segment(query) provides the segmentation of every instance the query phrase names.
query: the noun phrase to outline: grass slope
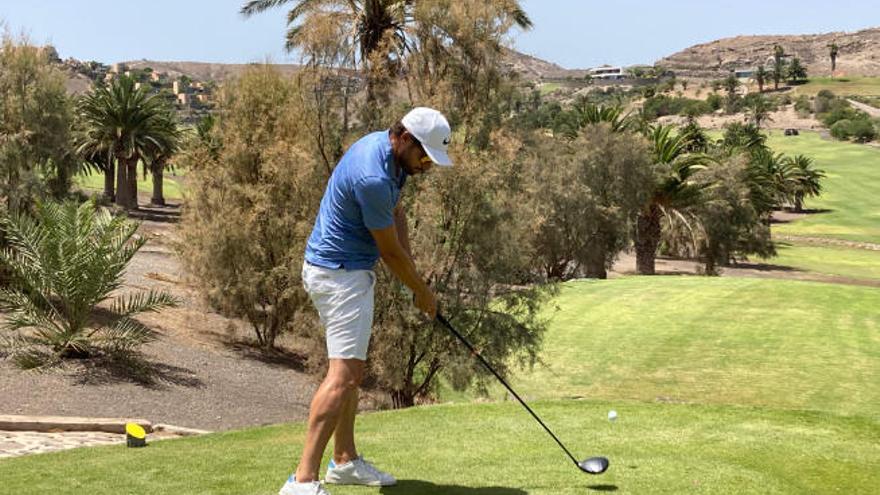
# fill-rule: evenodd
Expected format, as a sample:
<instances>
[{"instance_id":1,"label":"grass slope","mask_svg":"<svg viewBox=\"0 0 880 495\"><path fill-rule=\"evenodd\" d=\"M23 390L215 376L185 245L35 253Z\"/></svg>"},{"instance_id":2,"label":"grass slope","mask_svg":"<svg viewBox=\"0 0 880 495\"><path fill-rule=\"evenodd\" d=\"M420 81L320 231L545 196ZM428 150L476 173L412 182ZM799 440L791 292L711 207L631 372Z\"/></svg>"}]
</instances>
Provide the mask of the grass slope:
<instances>
[{"instance_id":1,"label":"grass slope","mask_svg":"<svg viewBox=\"0 0 880 495\"><path fill-rule=\"evenodd\" d=\"M773 131L768 143L774 150L791 156L802 154L813 158L816 166L826 172L827 177L823 182L823 192L820 197L807 199L805 206L812 209L826 209L831 211L811 215L795 222L774 226L774 232L779 234L837 238L853 241L880 243L880 166L880 149L846 142L824 140L818 133L804 132L800 136L786 137L778 131Z\"/></svg>"},{"instance_id":2,"label":"grass slope","mask_svg":"<svg viewBox=\"0 0 880 495\"><path fill-rule=\"evenodd\" d=\"M839 415L867 417L880 422L880 299L880 291L876 288L749 278L681 277L632 277L602 281L579 281L566 283L546 314L551 320L541 355L545 364L513 378L514 386L525 396L534 399L584 397L592 399L707 403L821 411ZM503 396L501 387L493 389L493 397Z\"/></svg>"},{"instance_id":3,"label":"grass slope","mask_svg":"<svg viewBox=\"0 0 880 495\"><path fill-rule=\"evenodd\" d=\"M822 90L829 90L840 96L850 96L854 95L863 96L867 96L880 95L880 78L876 77L839 77L835 78L825 77L811 77L806 84L795 86L794 94L815 95Z\"/></svg>"},{"instance_id":4,"label":"grass slope","mask_svg":"<svg viewBox=\"0 0 880 495\"><path fill-rule=\"evenodd\" d=\"M771 264L791 267L798 270L834 276L840 276L859 280L880 281L880 251L837 246L787 242L776 242L777 256L766 261Z\"/></svg>"}]
</instances>

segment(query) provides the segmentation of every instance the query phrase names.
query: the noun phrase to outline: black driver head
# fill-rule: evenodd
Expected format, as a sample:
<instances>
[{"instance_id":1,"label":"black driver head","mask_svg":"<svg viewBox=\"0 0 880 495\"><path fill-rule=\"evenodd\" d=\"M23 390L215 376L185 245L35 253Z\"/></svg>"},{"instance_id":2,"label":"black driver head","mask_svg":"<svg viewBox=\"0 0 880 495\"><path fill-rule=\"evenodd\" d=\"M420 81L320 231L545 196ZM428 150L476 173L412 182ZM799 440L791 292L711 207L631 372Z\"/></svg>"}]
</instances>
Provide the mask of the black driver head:
<instances>
[{"instance_id":1,"label":"black driver head","mask_svg":"<svg viewBox=\"0 0 880 495\"><path fill-rule=\"evenodd\" d=\"M604 473L609 468L609 462L607 458L603 457L593 457L584 460L577 464L580 469L585 472L591 474L596 475Z\"/></svg>"}]
</instances>

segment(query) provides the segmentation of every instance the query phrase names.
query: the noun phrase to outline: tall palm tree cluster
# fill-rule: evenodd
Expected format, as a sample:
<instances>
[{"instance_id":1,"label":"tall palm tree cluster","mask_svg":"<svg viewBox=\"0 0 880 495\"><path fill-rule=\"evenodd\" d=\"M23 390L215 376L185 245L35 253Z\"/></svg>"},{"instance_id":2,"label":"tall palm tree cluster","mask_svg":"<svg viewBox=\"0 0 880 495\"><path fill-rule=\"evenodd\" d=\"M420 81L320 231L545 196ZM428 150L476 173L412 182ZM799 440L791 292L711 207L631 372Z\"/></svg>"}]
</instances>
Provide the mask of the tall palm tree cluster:
<instances>
[{"instance_id":1,"label":"tall palm tree cluster","mask_svg":"<svg viewBox=\"0 0 880 495\"><path fill-rule=\"evenodd\" d=\"M745 156L748 164L743 180L749 191L749 200L760 221L769 226L771 212L775 209L790 206L797 212L802 212L804 199L819 194L824 171L815 168L812 159L803 155L791 157L772 152L766 143L766 136L755 123L729 125L722 139L712 142L694 120L679 128L673 125L651 124L640 115L624 115L619 107L605 107L593 104L583 99L577 99L570 109L572 126L565 127L559 135L567 139L573 139L584 125L605 122L617 133L635 129L647 138L652 147L652 162L659 172L647 200L636 219L632 238L636 256L636 266L639 274L654 275L656 256L666 237L665 228L682 228L692 234L687 236L692 244L689 252L697 252L695 232L702 231L696 211L709 200L715 186L699 175L703 171L737 155Z\"/></svg>"},{"instance_id":2,"label":"tall palm tree cluster","mask_svg":"<svg viewBox=\"0 0 880 495\"><path fill-rule=\"evenodd\" d=\"M89 93L80 99L77 105L77 152L95 170L105 174L104 194L107 199L126 209L138 208L137 193L137 164L142 163L153 175L153 204L164 205L162 188L163 172L169 161L180 146L182 134L172 108L159 96L150 94L145 86L138 88L133 78L124 76L112 81L108 86L97 86Z\"/></svg>"}]
</instances>

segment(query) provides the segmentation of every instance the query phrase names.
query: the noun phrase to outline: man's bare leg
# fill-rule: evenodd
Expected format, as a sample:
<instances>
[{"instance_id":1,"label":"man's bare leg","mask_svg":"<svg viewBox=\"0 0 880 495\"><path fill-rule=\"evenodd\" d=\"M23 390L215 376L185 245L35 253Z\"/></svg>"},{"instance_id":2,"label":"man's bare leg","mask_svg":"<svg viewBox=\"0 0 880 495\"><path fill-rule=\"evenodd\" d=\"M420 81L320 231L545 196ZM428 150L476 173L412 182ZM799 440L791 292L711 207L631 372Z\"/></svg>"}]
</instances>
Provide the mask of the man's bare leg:
<instances>
[{"instance_id":1,"label":"man's bare leg","mask_svg":"<svg viewBox=\"0 0 880 495\"><path fill-rule=\"evenodd\" d=\"M334 454L333 458L337 465L344 464L358 457L354 436L354 428L358 406L359 394L358 390L354 390L349 396L348 400L338 420L336 428L334 432Z\"/></svg>"},{"instance_id":2,"label":"man's bare leg","mask_svg":"<svg viewBox=\"0 0 880 495\"><path fill-rule=\"evenodd\" d=\"M319 479L318 473L322 456L328 442L351 399L351 395L356 395L363 376L365 362L357 359L330 359L328 373L321 385L316 392L311 404L307 435L302 456L296 472L296 481L301 482L311 482Z\"/></svg>"}]
</instances>

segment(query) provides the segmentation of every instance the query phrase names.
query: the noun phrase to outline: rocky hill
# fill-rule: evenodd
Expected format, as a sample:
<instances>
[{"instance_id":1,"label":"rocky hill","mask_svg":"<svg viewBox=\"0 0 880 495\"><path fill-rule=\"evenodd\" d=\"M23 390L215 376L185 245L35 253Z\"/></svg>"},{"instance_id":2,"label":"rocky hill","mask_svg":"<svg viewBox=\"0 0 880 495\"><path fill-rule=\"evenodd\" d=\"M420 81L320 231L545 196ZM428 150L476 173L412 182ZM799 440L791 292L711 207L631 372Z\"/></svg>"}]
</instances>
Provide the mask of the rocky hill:
<instances>
[{"instance_id":1,"label":"rocky hill","mask_svg":"<svg viewBox=\"0 0 880 495\"><path fill-rule=\"evenodd\" d=\"M584 69L566 69L556 64L510 49L504 49L504 63L507 68L512 70L526 80L532 81L543 79L563 79L569 77L578 78L582 78L588 71Z\"/></svg>"},{"instance_id":2,"label":"rocky hill","mask_svg":"<svg viewBox=\"0 0 880 495\"><path fill-rule=\"evenodd\" d=\"M131 69L143 69L148 67L165 74L172 78L177 78L183 75L195 80L206 81L211 80L219 82L241 74L250 64L229 64L194 62L171 62L144 60L123 62ZM588 71L578 69L570 70L553 63L509 49L505 49L504 55L506 67L517 73L525 80L556 79L562 79L568 77L582 78ZM278 64L274 66L286 74L291 74L298 70L301 66L293 64Z\"/></svg>"},{"instance_id":3,"label":"rocky hill","mask_svg":"<svg viewBox=\"0 0 880 495\"><path fill-rule=\"evenodd\" d=\"M142 60L122 62L130 69L143 69L149 67L155 71L165 74L170 78L174 79L184 75L194 80L201 81L214 81L221 82L232 77L236 77L245 71L251 64L229 64L181 61L175 62ZM275 64L274 67L284 74L291 74L297 71L301 66L292 64Z\"/></svg>"},{"instance_id":4,"label":"rocky hill","mask_svg":"<svg viewBox=\"0 0 880 495\"><path fill-rule=\"evenodd\" d=\"M812 35L742 36L722 39L703 44L696 45L659 60L657 64L674 71L678 77L707 78L716 78L726 75L730 70L751 69L772 59L774 43L782 46L787 54L799 57L811 76L831 76L829 45L835 42L839 48L835 76L880 76L880 28L871 28L851 33L839 32Z\"/></svg>"}]
</instances>

